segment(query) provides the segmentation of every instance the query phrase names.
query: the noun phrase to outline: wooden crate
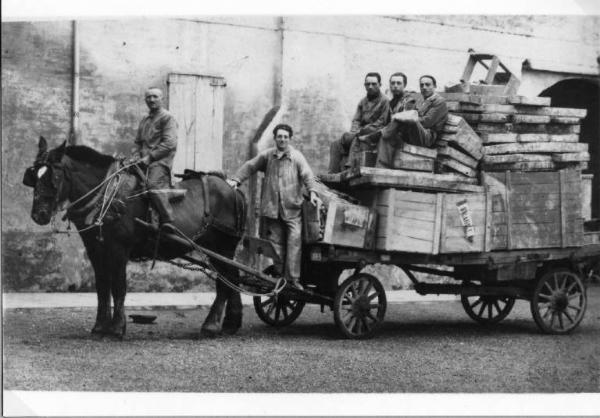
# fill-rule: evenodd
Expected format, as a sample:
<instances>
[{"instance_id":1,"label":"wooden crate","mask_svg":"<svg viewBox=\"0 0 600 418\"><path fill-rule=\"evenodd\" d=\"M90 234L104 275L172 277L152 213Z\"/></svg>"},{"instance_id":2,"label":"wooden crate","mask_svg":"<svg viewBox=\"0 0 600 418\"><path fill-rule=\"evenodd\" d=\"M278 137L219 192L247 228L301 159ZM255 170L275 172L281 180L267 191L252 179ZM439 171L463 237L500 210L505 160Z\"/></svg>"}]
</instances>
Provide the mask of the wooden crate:
<instances>
[{"instance_id":1,"label":"wooden crate","mask_svg":"<svg viewBox=\"0 0 600 418\"><path fill-rule=\"evenodd\" d=\"M591 220L592 196L592 192L593 174L582 174L582 216L584 220Z\"/></svg>"},{"instance_id":2,"label":"wooden crate","mask_svg":"<svg viewBox=\"0 0 600 418\"><path fill-rule=\"evenodd\" d=\"M505 250L580 246L583 241L583 226L581 193L582 187L581 173L577 170L566 169L552 172L506 172L484 173L484 182L489 191L491 202L491 215L489 220L491 231L490 250Z\"/></svg>"},{"instance_id":3,"label":"wooden crate","mask_svg":"<svg viewBox=\"0 0 600 418\"><path fill-rule=\"evenodd\" d=\"M359 248L372 249L374 245L376 217L376 212L368 207L331 200L327 205L324 216L320 215L318 209L308 202L303 203L303 240L307 243L320 243Z\"/></svg>"},{"instance_id":4,"label":"wooden crate","mask_svg":"<svg viewBox=\"0 0 600 418\"><path fill-rule=\"evenodd\" d=\"M465 193L461 194L449 193L425 193L392 189L385 189L377 192L376 199L376 208L378 216L378 221L375 247L380 250L430 254L472 252L484 252L486 237L486 195L482 193ZM472 230L468 232L461 219L460 207L466 207L472 221Z\"/></svg>"}]
</instances>

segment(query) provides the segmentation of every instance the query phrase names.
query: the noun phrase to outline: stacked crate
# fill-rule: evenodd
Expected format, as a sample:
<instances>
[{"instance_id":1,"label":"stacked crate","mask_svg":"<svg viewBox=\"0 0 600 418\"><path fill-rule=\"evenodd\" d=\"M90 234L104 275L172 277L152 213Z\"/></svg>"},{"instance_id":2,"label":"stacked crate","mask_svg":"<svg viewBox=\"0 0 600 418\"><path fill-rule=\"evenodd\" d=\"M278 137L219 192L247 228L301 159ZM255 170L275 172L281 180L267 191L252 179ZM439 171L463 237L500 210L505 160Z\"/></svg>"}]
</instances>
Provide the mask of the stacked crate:
<instances>
[{"instance_id":1,"label":"stacked crate","mask_svg":"<svg viewBox=\"0 0 600 418\"><path fill-rule=\"evenodd\" d=\"M478 96L466 94L445 93L450 110L454 115L462 117L480 137L483 147L482 170L488 172L511 170L522 171L553 171L563 168L586 169L589 156L587 144L579 143L579 137L581 121L586 115L586 109L550 107L550 98L516 96L512 97L498 96Z\"/></svg>"}]
</instances>

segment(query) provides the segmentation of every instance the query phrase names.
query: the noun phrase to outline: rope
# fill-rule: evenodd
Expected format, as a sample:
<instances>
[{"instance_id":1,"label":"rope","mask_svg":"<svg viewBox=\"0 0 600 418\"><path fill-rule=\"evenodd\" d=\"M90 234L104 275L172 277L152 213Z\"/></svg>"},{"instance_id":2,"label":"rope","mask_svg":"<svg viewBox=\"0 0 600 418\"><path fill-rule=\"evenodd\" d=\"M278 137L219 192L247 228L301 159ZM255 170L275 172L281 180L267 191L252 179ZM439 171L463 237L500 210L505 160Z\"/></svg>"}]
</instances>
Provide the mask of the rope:
<instances>
[{"instance_id":1,"label":"rope","mask_svg":"<svg viewBox=\"0 0 600 418\"><path fill-rule=\"evenodd\" d=\"M248 291L233 283L218 271L210 261L210 259L204 252L200 246L199 246L192 240L175 226L173 226L173 230L182 238L188 242L195 250L203 254L205 257L204 263L206 263L211 272L210 276L214 275L226 285L232 289L244 294L246 294L255 297L266 297L277 296L285 287L287 283L284 277L279 278L272 291L265 293L257 293ZM248 274L259 277L251 273ZM168 262L172 262L169 259Z\"/></svg>"}]
</instances>

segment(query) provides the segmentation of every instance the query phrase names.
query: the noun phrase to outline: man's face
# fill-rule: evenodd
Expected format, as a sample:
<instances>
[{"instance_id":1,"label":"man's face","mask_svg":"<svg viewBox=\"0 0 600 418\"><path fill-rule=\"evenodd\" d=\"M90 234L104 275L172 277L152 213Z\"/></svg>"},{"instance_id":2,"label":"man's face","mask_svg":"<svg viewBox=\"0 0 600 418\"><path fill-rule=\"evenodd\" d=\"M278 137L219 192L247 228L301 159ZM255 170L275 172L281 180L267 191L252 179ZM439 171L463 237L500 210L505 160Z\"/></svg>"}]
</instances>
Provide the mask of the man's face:
<instances>
[{"instance_id":1,"label":"man's face","mask_svg":"<svg viewBox=\"0 0 600 418\"><path fill-rule=\"evenodd\" d=\"M435 87L432 79L428 77L423 77L425 78L421 78L419 83L420 85L420 91L424 98L427 98L431 96L435 91Z\"/></svg>"},{"instance_id":2,"label":"man's face","mask_svg":"<svg viewBox=\"0 0 600 418\"><path fill-rule=\"evenodd\" d=\"M402 96L404 92L405 85L404 84L404 80L402 76L394 76L390 78L390 90L393 96Z\"/></svg>"},{"instance_id":3,"label":"man's face","mask_svg":"<svg viewBox=\"0 0 600 418\"><path fill-rule=\"evenodd\" d=\"M372 97L377 96L380 91L380 84L378 81L377 77L371 76L365 78L365 80L364 84L367 95L367 96Z\"/></svg>"},{"instance_id":4,"label":"man's face","mask_svg":"<svg viewBox=\"0 0 600 418\"><path fill-rule=\"evenodd\" d=\"M148 89L145 94L145 101L149 109L152 111L159 109L162 105L162 97L163 99L162 91L158 89Z\"/></svg>"},{"instance_id":5,"label":"man's face","mask_svg":"<svg viewBox=\"0 0 600 418\"><path fill-rule=\"evenodd\" d=\"M275 134L274 138L276 145L277 149L280 151L284 151L288 148L291 138L288 131L283 129L278 129Z\"/></svg>"}]
</instances>

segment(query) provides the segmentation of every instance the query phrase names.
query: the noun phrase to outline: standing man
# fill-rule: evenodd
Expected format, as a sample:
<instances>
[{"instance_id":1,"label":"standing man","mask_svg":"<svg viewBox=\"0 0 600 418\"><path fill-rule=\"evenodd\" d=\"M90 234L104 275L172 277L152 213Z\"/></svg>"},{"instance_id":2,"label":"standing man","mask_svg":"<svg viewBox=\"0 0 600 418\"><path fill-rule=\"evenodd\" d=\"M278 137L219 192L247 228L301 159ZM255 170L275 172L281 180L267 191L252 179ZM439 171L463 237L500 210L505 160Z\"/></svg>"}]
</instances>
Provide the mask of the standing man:
<instances>
[{"instance_id":1,"label":"standing man","mask_svg":"<svg viewBox=\"0 0 600 418\"><path fill-rule=\"evenodd\" d=\"M145 93L145 101L150 113L143 118L140 123L135 141L138 161L147 167L147 182L150 198L160 216L161 227L172 227L173 218L171 205L166 194L161 193L161 189L169 189L171 182L171 171L177 144L177 123L173 116L163 107L163 94L161 89L152 86Z\"/></svg>"},{"instance_id":2,"label":"standing man","mask_svg":"<svg viewBox=\"0 0 600 418\"><path fill-rule=\"evenodd\" d=\"M381 93L380 89L381 85L381 77L379 73L373 72L366 74L364 84L366 92L366 96L359 103L353 119L350 131L343 134L340 140L332 142L330 148L330 156L329 173L336 173L341 172L346 164L345 160L349 153L353 140L358 136L372 133L380 129L385 125L389 110L389 101L387 97Z\"/></svg>"},{"instance_id":3,"label":"standing man","mask_svg":"<svg viewBox=\"0 0 600 418\"><path fill-rule=\"evenodd\" d=\"M379 133L375 134L375 140L381 137L378 153L377 166L391 168L393 164L394 153L404 142L414 145L425 147L433 147L447 119L448 111L445 99L436 93L436 81L434 77L429 75L422 75L419 80L420 88L424 101L418 105L416 110L406 110L392 114L390 123Z\"/></svg>"},{"instance_id":4,"label":"standing man","mask_svg":"<svg viewBox=\"0 0 600 418\"><path fill-rule=\"evenodd\" d=\"M386 126L390 123L392 115L407 110L413 110L417 108L417 104L423 100L419 94L413 91L406 90L407 78L405 74L401 72L396 72L390 76L389 82L390 90L392 97L389 104L390 109L386 121ZM352 156L365 149L372 149L377 147L379 155L381 147L385 147L389 146L389 142L378 141L381 135L379 131L370 134L359 136L354 140L351 147L349 160ZM389 153L390 151L384 149L383 153Z\"/></svg>"},{"instance_id":5,"label":"standing man","mask_svg":"<svg viewBox=\"0 0 600 418\"><path fill-rule=\"evenodd\" d=\"M243 164L233 177L226 181L235 188L257 171L261 171L265 173L263 181L260 212L261 220L261 237L269 240L280 250L281 258L285 260L285 278L298 288L302 288L299 282L300 278L302 233L301 207L303 199L302 191L303 185L310 194L310 202L317 207L321 202L316 191L316 182L312 171L302 153L289 144L293 134L292 128L286 124L278 124L273 131L274 139L276 146L260 152L257 156Z\"/></svg>"}]
</instances>

